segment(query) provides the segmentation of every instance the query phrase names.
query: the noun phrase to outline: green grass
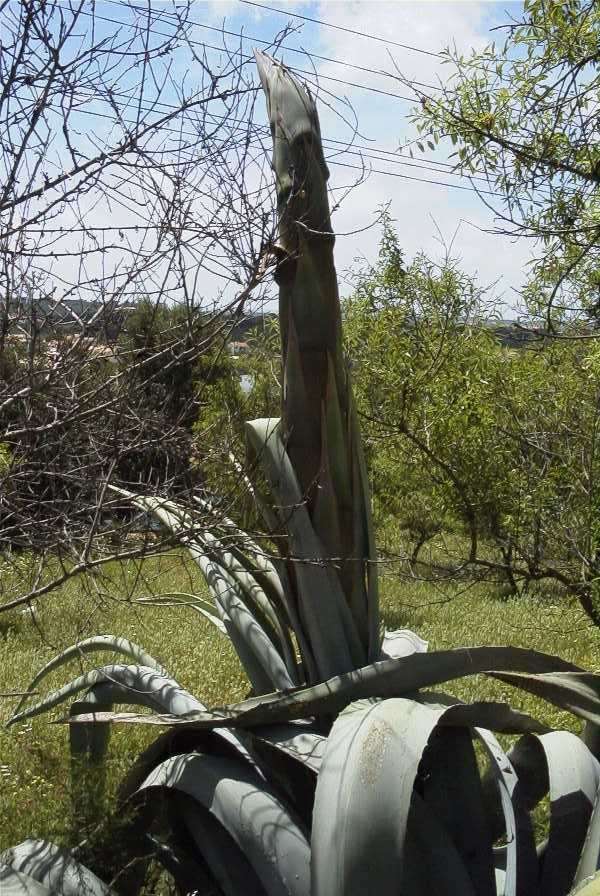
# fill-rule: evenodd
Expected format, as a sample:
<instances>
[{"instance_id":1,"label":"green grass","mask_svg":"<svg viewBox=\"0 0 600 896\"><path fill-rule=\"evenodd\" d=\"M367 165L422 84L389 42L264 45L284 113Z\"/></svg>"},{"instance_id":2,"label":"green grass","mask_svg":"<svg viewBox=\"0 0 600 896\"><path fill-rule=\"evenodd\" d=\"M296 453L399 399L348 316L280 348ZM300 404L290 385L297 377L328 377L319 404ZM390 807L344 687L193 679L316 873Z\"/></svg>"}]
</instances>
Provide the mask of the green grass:
<instances>
[{"instance_id":1,"label":"green grass","mask_svg":"<svg viewBox=\"0 0 600 896\"><path fill-rule=\"evenodd\" d=\"M40 600L35 621L26 611L0 617L0 692L23 690L37 669L64 647L94 633L123 635L142 645L187 688L210 707L242 698L249 689L230 643L196 613L184 608L141 607L133 598L176 590L194 592L203 588L197 568L182 553L176 553L106 570L95 581L72 581ZM387 628L411 627L429 641L430 649L487 644L513 644L554 653L593 671L600 670L600 630L593 628L577 605L558 595L538 595L502 600L497 588L479 583L467 589L464 582L441 590L385 572L382 577L382 612ZM0 727L0 849L30 836L44 836L59 842L73 841L77 825L70 816L68 747L67 726L53 724L46 715L10 729ZM479 676L449 685L447 689L466 701L480 698L509 700L514 706L539 717L553 727L580 730L576 719L501 683ZM109 778L113 784L157 731L123 725L112 733ZM80 661L56 673L42 684L44 689L61 684L80 671ZM5 722L16 702L13 698L0 698L0 722ZM110 654L84 658L85 667L110 661ZM52 718L63 715L58 709Z\"/></svg>"}]
</instances>

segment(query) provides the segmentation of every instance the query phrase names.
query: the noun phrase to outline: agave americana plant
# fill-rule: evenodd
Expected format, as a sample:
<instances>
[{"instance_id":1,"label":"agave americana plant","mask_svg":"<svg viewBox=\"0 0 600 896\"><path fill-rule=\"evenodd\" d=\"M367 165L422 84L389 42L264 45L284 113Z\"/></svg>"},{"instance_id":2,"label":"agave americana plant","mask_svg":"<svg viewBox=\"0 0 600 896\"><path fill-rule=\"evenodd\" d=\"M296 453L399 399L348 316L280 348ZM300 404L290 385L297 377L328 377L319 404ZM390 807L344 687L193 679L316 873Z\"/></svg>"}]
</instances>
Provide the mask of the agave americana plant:
<instances>
[{"instance_id":1,"label":"agave americana plant","mask_svg":"<svg viewBox=\"0 0 600 896\"><path fill-rule=\"evenodd\" d=\"M279 62L256 53L272 131L279 220L276 273L279 286L284 379L282 420L264 419L247 423L250 460L268 485L268 496L249 485L279 550L275 557L217 512L212 526L198 525L212 509L199 500L198 516L169 500L118 492L134 505L155 515L189 551L204 574L212 600L198 599L193 606L232 641L247 674L253 695L237 705L207 710L138 645L113 636L92 637L66 650L35 675L29 690L37 690L45 675L82 653L107 651L125 658L87 672L33 705L25 697L10 720L11 725L70 701L73 772L102 764L111 722L126 722L167 727L133 765L119 789L120 851L109 887L64 851L40 840L30 840L0 855L1 893L139 893L149 861L158 861L171 874L178 892L254 896L398 896L493 896L558 896L573 892L600 894L596 873L600 851L600 765L595 755L600 713L600 678L555 657L511 647L481 647L429 652L420 637L408 631L380 634L377 571L368 486L357 418L342 349L340 312L326 184L328 178L314 99ZM505 703L465 703L432 689L450 680L483 672L549 701L585 720L584 736L552 730ZM531 811L547 796L548 837L536 845ZM520 735L507 753L492 732ZM122 707L150 709L150 713L124 712Z\"/></svg>"}]
</instances>

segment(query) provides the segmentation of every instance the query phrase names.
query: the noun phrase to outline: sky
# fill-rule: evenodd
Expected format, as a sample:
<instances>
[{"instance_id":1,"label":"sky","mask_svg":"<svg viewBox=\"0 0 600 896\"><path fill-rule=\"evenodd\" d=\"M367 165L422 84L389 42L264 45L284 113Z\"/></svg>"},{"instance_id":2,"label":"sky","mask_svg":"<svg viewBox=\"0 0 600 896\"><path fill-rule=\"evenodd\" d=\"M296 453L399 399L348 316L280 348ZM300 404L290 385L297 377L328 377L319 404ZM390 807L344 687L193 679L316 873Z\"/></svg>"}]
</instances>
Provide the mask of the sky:
<instances>
[{"instance_id":1,"label":"sky","mask_svg":"<svg viewBox=\"0 0 600 896\"><path fill-rule=\"evenodd\" d=\"M203 44L241 46L251 78L259 79L251 55L253 47L272 43L286 26L293 28L276 54L309 84L316 97L330 178L331 201L335 207L336 259L342 294L350 290L349 272L361 261L375 262L381 231L378 221L380 209L388 203L407 262L420 251L437 260L449 250L466 272L477 277L480 286L490 286L500 316L512 317L532 247L529 242L493 234L494 214L474 191L470 181L452 174L448 167L449 144L434 152L420 150L414 143L418 136L409 116L417 100L397 73L410 83L437 84L448 76L438 52L449 45L466 54L499 37L496 29L521 14L521 2L482 2L478 0L287 0L191 0L192 37L201 53ZM75 211L91 226L108 223L122 228L136 223L136 197L134 183L126 204L114 193L97 199L83 196ZM148 9L143 0L96 0L98 38L116 32L127 36L136 9ZM75 118L80 141L93 143L96 135L107 137L114 125L99 102L84 99ZM184 45L165 60L176 84L184 84L188 95L200 85L200 68ZM66 290L81 278L77 260L56 259L48 262ZM173 3L150 0L155 34L168 29ZM109 262L104 254L85 255L86 277L91 283ZM51 176L68 164L58 128L54 159L45 162ZM206 296L219 294L219 281L204 271L194 286ZM268 125L263 97L258 96L254 114L254 125ZM74 226L71 209L57 223ZM176 92L160 94L162 102L176 102ZM413 158L399 149L412 141ZM216 50L206 50L211 61L219 62ZM81 28L89 20L89 11L81 18ZM199 198L196 203L200 214L204 200ZM140 76L131 69L132 82Z\"/></svg>"},{"instance_id":2,"label":"sky","mask_svg":"<svg viewBox=\"0 0 600 896\"><path fill-rule=\"evenodd\" d=\"M433 54L450 45L466 53L472 48L480 49L500 35L490 31L518 16L522 8L519 2L477 2L473 0L427 0L290 2L271 0L268 4L284 11L280 14L230 0L214 3L196 2L196 21L225 23L226 28L269 41L289 21L299 30L287 39L279 57L292 66L309 71L314 68L323 92L319 108L323 140L349 141L351 129L323 103L332 99L327 92L346 97L356 116L360 133L354 143L366 148L363 162L374 169L364 183L352 190L333 219L337 235L336 264L342 280L357 258L375 260L380 232L375 223L378 209L388 201L407 259L421 250L438 259L444 255L443 241L468 272L476 275L481 285L492 285L500 313L510 313L524 279L532 243L490 233L494 226L494 215L474 192L407 179L416 177L471 186L467 180L397 163L411 160L406 150L401 157L390 155L417 136L408 115L415 102L362 89L347 82L407 96L407 89L389 75L399 70L408 80L434 84L446 78L447 67L438 58L391 44L406 44ZM361 163L360 151L353 147L353 154L328 152L332 191L350 184L359 172L344 165ZM414 162L430 166L435 159L447 160L451 146L436 154L414 148ZM388 43L292 17L292 13L384 38ZM349 63L373 70L372 74L339 63ZM290 48L301 49L313 57L312 62ZM366 153L382 155L385 160L368 158ZM334 61L315 59L315 53Z\"/></svg>"}]
</instances>

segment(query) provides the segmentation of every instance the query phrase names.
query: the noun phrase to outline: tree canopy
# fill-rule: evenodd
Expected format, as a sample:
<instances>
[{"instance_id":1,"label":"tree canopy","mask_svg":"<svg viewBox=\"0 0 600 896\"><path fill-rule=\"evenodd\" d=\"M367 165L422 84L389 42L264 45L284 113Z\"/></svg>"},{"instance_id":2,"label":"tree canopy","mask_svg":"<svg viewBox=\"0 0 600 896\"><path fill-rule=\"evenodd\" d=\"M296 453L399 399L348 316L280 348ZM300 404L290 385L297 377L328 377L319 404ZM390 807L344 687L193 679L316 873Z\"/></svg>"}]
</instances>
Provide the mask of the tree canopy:
<instances>
[{"instance_id":1,"label":"tree canopy","mask_svg":"<svg viewBox=\"0 0 600 896\"><path fill-rule=\"evenodd\" d=\"M466 56L448 48L443 54L451 73L436 92L420 92L420 105L413 115L419 130L432 148L446 137L454 143L456 163L464 173L485 175L498 198L481 197L495 208L499 230L533 238L536 242L536 260L524 293L527 308L549 332L572 316L598 317L600 306L600 264L598 239L600 223L600 6L593 0L525 0L522 18L506 26L504 40Z\"/></svg>"}]
</instances>

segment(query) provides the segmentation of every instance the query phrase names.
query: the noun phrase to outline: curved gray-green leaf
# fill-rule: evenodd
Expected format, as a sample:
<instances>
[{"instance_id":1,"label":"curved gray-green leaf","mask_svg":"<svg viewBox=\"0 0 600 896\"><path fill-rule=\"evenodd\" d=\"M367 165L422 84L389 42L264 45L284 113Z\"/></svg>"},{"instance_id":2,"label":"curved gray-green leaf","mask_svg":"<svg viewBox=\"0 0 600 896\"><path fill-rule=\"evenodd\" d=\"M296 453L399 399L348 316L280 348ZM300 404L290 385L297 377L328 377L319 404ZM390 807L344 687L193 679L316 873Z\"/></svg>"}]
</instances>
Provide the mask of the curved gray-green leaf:
<instances>
[{"instance_id":1,"label":"curved gray-green leaf","mask_svg":"<svg viewBox=\"0 0 600 896\"><path fill-rule=\"evenodd\" d=\"M600 796L600 765L580 739L570 732L560 731L546 734L537 738L530 736L521 739L511 751L511 760L530 806L549 790L550 804L550 826L541 869L540 890L543 896L564 896L574 884L586 876L581 858L588 836L593 810ZM593 859L595 864L599 858L597 852Z\"/></svg>"},{"instance_id":2,"label":"curved gray-green leaf","mask_svg":"<svg viewBox=\"0 0 600 896\"><path fill-rule=\"evenodd\" d=\"M381 701L361 701L348 707L337 719L328 738L317 783L312 830L312 896L362 896L366 892L394 896L399 892L411 896L421 892L420 885L405 876L408 851L406 838L415 782L427 748L435 750L433 733L445 715L452 713L454 724L471 725L478 716L478 705L429 706L407 699L398 698ZM496 896L490 839L486 836L479 778L472 748L470 766L464 769L471 777L458 770L467 757L461 745L454 765L439 765L444 749L448 757L455 753L455 737L469 734L451 727L431 761L421 783L427 810L446 831L454 850L463 858L447 869L448 882L457 892ZM458 774L462 777L462 824L452 824L450 802L438 801L438 796L452 790ZM427 848L431 856L436 854L437 843L433 842Z\"/></svg>"},{"instance_id":3,"label":"curved gray-green leaf","mask_svg":"<svg viewBox=\"0 0 600 896\"><path fill-rule=\"evenodd\" d=\"M270 896L310 896L310 850L305 831L283 803L250 769L240 763L222 758L195 753L171 758L153 770L140 789L140 792L157 788L167 791L171 788L186 793L212 814L241 848Z\"/></svg>"},{"instance_id":4,"label":"curved gray-green leaf","mask_svg":"<svg viewBox=\"0 0 600 896\"><path fill-rule=\"evenodd\" d=\"M326 678L341 671L349 671L367 659L339 582L330 563L326 561L323 547L313 528L295 473L278 431L279 421L271 418L265 418L248 422L246 428L254 455L264 471L279 506L286 515L286 528L289 535L290 554L294 559L294 570L298 585L298 597L301 622L308 636L320 676Z\"/></svg>"},{"instance_id":5,"label":"curved gray-green leaf","mask_svg":"<svg viewBox=\"0 0 600 896\"><path fill-rule=\"evenodd\" d=\"M31 707L12 716L8 723L11 725L45 712L66 701L80 692L100 683L107 683L111 686L109 695L114 698L105 702L115 702L139 704L178 715L205 711L203 704L182 688L175 679L161 674L154 669L140 666L113 664L85 673L59 689L51 693Z\"/></svg>"},{"instance_id":6,"label":"curved gray-green leaf","mask_svg":"<svg viewBox=\"0 0 600 896\"><path fill-rule=\"evenodd\" d=\"M97 635L84 640L67 648L51 660L36 674L27 688L28 693L35 690L38 684L49 674L72 660L92 652L111 652L123 654L139 664L154 669L163 675L167 675L166 670L150 655L141 647L125 638L108 635ZM28 698L26 693L19 702L11 718L14 719L19 713L21 708Z\"/></svg>"},{"instance_id":7,"label":"curved gray-green leaf","mask_svg":"<svg viewBox=\"0 0 600 896\"><path fill-rule=\"evenodd\" d=\"M189 551L200 568L215 602L222 620L256 693L268 693L272 688L285 689L293 687L295 682L282 655L246 604L244 597L244 588L251 588L257 601L260 589L250 575L238 564L235 568L235 578L222 563L210 557L201 533L195 530L193 517L183 509L165 499L136 495L121 489L113 489L141 508L151 512L174 534ZM265 595L261 592L263 603L268 603ZM288 649L286 643L282 650Z\"/></svg>"},{"instance_id":8,"label":"curved gray-green leaf","mask_svg":"<svg viewBox=\"0 0 600 896\"><path fill-rule=\"evenodd\" d=\"M499 795L504 826L497 831L495 812L489 819L492 841L502 838L507 842L505 847L494 850L494 861L498 896L536 896L539 892L539 868L530 816L525 808L516 771L506 754L493 734L487 729L476 727L475 730L483 743L490 762L490 778ZM483 783L485 792L486 786L489 782L486 775Z\"/></svg>"},{"instance_id":9,"label":"curved gray-green leaf","mask_svg":"<svg viewBox=\"0 0 600 896\"><path fill-rule=\"evenodd\" d=\"M13 883L9 884L0 871L0 891L3 895L11 893L18 894L43 892L63 896L110 896L112 891L90 870L76 861L64 850L44 840L29 839L5 851L0 856L0 865L5 865L18 875L13 878ZM20 875L25 875L37 884L39 889L25 889Z\"/></svg>"},{"instance_id":10,"label":"curved gray-green leaf","mask_svg":"<svg viewBox=\"0 0 600 896\"><path fill-rule=\"evenodd\" d=\"M600 724L600 675L585 673L559 658L524 648L484 646L426 653L415 653L406 657L381 661L310 687L295 690L283 695L276 693L246 700L233 706L215 709L209 713L194 713L184 720L169 716L139 718L125 714L112 714L111 721L150 724L186 724L209 728L217 726L251 726L284 722L300 718L339 713L352 701L365 698L400 696L470 675L484 673L500 677L513 670L520 674L511 676L516 682L537 682L540 696L584 719ZM502 714L497 725L497 715L493 707L487 719L480 722L481 726L508 733L520 733L531 729L531 720L516 712ZM551 679L551 687L545 688L547 679ZM547 730L542 724L537 730Z\"/></svg>"},{"instance_id":11,"label":"curved gray-green leaf","mask_svg":"<svg viewBox=\"0 0 600 896\"><path fill-rule=\"evenodd\" d=\"M0 891L3 896L60 896L60 891L53 891L39 883L33 878L6 865L0 865Z\"/></svg>"}]
</instances>

